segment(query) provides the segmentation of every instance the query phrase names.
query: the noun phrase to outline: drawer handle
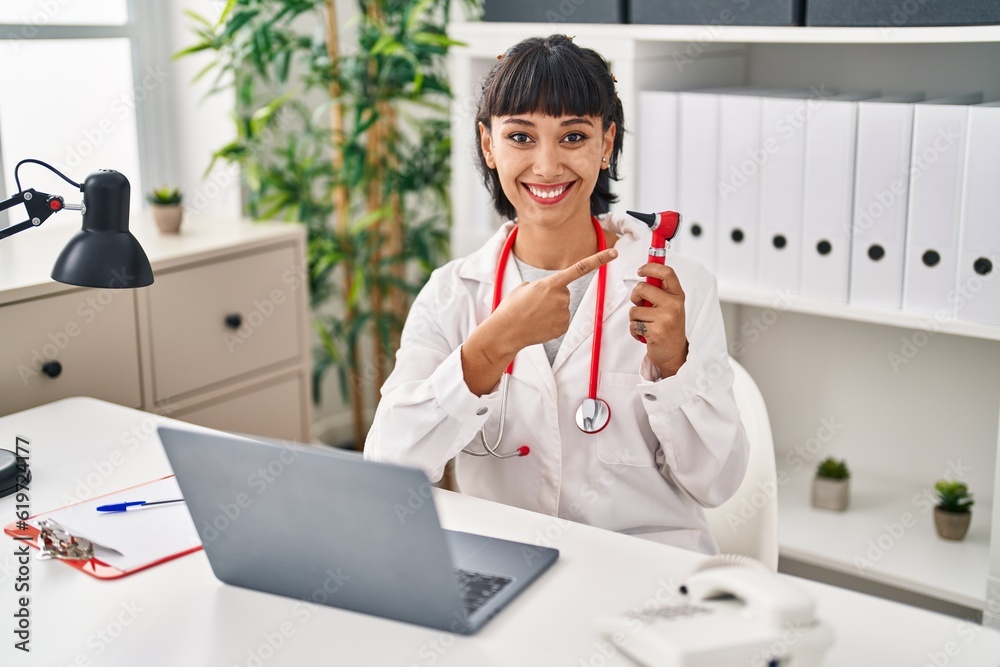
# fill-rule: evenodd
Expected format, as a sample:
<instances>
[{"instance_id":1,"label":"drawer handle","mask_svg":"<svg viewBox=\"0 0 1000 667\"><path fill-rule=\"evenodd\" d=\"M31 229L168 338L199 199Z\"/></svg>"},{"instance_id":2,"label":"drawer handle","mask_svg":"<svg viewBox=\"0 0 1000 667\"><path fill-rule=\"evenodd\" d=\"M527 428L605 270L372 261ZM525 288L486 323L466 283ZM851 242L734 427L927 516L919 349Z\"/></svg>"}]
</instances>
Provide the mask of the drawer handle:
<instances>
[{"instance_id":1,"label":"drawer handle","mask_svg":"<svg viewBox=\"0 0 1000 667\"><path fill-rule=\"evenodd\" d=\"M243 320L241 315L237 313L226 315L225 320L225 325L231 329L236 330L240 328L242 324Z\"/></svg>"},{"instance_id":2,"label":"drawer handle","mask_svg":"<svg viewBox=\"0 0 1000 667\"><path fill-rule=\"evenodd\" d=\"M47 376L51 378L56 378L62 373L62 367L61 362L54 360L45 363L41 368L42 372Z\"/></svg>"}]
</instances>

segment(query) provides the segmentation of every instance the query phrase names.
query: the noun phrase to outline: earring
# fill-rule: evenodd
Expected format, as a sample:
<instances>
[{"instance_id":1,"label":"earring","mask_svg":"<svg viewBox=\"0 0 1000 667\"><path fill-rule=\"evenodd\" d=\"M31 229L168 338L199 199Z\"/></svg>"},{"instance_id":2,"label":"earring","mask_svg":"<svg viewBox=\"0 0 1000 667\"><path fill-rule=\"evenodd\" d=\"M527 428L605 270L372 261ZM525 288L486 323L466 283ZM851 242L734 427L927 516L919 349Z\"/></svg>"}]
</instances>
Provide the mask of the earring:
<instances>
[{"instance_id":1,"label":"earring","mask_svg":"<svg viewBox=\"0 0 1000 667\"><path fill-rule=\"evenodd\" d=\"M608 160L608 158L606 157L602 157L602 163L606 163Z\"/></svg>"}]
</instances>

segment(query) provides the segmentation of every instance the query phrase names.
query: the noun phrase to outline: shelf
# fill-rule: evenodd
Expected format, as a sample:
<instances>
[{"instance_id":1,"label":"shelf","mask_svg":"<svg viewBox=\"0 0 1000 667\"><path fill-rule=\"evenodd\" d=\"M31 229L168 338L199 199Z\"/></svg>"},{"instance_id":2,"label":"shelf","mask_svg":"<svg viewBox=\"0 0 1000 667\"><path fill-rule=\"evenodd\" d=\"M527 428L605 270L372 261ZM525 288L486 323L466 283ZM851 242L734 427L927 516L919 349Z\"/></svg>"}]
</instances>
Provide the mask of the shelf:
<instances>
[{"instance_id":1,"label":"shelf","mask_svg":"<svg viewBox=\"0 0 1000 667\"><path fill-rule=\"evenodd\" d=\"M809 503L812 469L792 476L779 490L778 534L780 554L785 557L976 609L984 609L989 567L991 504L988 498L977 498L970 530L965 540L958 542L943 540L936 535L929 501L913 499L923 491L915 485L867 477L854 471L849 509L842 513L812 508ZM903 525L903 517L908 514L909 527Z\"/></svg>"},{"instance_id":2,"label":"shelf","mask_svg":"<svg viewBox=\"0 0 1000 667\"><path fill-rule=\"evenodd\" d=\"M920 330L928 330L979 339L1000 341L1000 327L956 320L953 316L936 315L932 313L919 313L860 306L844 303L831 302L756 290L746 290L720 285L719 297L722 302L773 309L777 311L799 313Z\"/></svg>"},{"instance_id":3,"label":"shelf","mask_svg":"<svg viewBox=\"0 0 1000 667\"><path fill-rule=\"evenodd\" d=\"M449 24L449 36L469 43L469 49L476 51L478 45L483 45L483 38L495 37L499 33L523 35L559 32L581 37L624 38L639 41L675 42L855 44L917 44L995 42L1000 41L1000 26L880 27L743 26L727 25L660 25L614 24L460 22ZM490 49L485 55L496 55Z\"/></svg>"}]
</instances>

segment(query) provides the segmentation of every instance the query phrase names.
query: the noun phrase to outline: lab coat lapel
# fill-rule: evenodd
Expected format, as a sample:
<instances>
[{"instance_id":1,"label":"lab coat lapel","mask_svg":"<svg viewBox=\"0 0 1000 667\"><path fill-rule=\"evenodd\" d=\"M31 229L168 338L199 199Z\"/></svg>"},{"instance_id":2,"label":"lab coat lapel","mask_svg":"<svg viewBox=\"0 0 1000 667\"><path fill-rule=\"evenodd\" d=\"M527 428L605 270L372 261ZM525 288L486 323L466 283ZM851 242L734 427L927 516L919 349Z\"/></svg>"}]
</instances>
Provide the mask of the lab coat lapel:
<instances>
[{"instance_id":1,"label":"lab coat lapel","mask_svg":"<svg viewBox=\"0 0 1000 667\"><path fill-rule=\"evenodd\" d=\"M552 367L552 372L557 372L569 356L584 345L589 356L593 344L594 322L598 278L596 274L591 281L566 334L561 344ZM631 286L628 281L636 282L636 276L624 269L635 270L639 265L632 266L633 259L628 255L632 253L622 251L628 244L624 237L614 247L622 246L619 257L607 265L607 274L604 311L602 322L607 323L613 312L624 304L630 304L627 298L631 291ZM602 347L613 343L613 339L623 335L628 336L628 331L612 331L605 325L602 337Z\"/></svg>"},{"instance_id":2,"label":"lab coat lapel","mask_svg":"<svg viewBox=\"0 0 1000 667\"><path fill-rule=\"evenodd\" d=\"M462 277L481 281L480 297L483 308L482 312L488 313L492 312L492 305L496 267L503 244L514 224L507 222L488 243L471 255L460 273ZM538 344L522 349L515 358L513 379L537 387L554 400L556 389L554 374L542 345ZM506 264L503 279L503 299L524 281L512 256Z\"/></svg>"},{"instance_id":3,"label":"lab coat lapel","mask_svg":"<svg viewBox=\"0 0 1000 667\"><path fill-rule=\"evenodd\" d=\"M506 238L513 226L513 222L506 222L482 246L460 261L458 272L459 277L463 279L474 280L481 283L481 297L489 310L492 304L492 295L498 257ZM508 266L505 278L505 291L514 287L521 282L519 278L512 286L506 276L510 276L510 266ZM515 267L515 277L517 272Z\"/></svg>"}]
</instances>

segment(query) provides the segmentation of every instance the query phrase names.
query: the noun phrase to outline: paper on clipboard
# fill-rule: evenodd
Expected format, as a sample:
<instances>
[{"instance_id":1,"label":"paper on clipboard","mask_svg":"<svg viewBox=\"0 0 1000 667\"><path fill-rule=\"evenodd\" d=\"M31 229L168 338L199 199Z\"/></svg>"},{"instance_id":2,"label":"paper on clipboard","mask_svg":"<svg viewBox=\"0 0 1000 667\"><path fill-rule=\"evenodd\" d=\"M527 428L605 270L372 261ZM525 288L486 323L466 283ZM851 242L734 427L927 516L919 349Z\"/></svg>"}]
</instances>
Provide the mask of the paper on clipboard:
<instances>
[{"instance_id":1,"label":"paper on clipboard","mask_svg":"<svg viewBox=\"0 0 1000 667\"><path fill-rule=\"evenodd\" d=\"M52 519L73 535L86 538L95 544L94 558L123 575L201 548L200 538L184 503L149 506L123 512L99 512L95 509L100 505L137 500L155 501L183 497L175 478L171 476L152 482L113 493L32 517L26 522L37 531L40 519Z\"/></svg>"}]
</instances>

